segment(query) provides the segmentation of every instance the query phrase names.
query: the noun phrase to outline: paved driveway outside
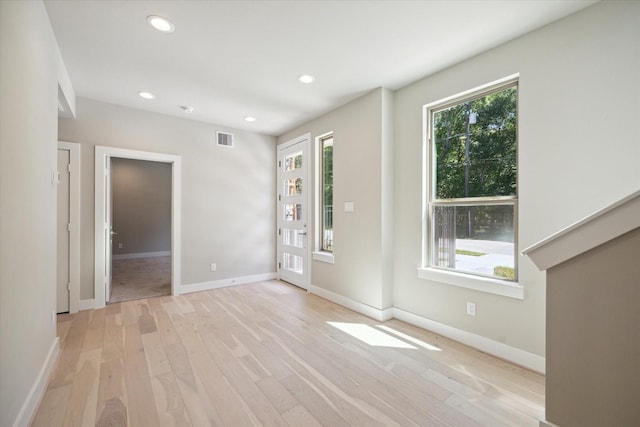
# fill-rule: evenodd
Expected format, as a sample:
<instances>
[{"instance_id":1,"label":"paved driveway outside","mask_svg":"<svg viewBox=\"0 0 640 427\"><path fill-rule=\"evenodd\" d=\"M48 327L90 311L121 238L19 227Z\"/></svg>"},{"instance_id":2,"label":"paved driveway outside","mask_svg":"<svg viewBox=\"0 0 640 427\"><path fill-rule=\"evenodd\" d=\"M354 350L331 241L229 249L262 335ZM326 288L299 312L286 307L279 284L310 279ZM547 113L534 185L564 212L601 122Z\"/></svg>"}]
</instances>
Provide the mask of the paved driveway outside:
<instances>
[{"instance_id":1,"label":"paved driveway outside","mask_svg":"<svg viewBox=\"0 0 640 427\"><path fill-rule=\"evenodd\" d=\"M456 269L488 275L493 275L494 267L501 266L514 267L514 244L509 242L492 241L484 240L476 240L456 239L456 249L484 253L487 255L478 256L464 255L456 254Z\"/></svg>"}]
</instances>

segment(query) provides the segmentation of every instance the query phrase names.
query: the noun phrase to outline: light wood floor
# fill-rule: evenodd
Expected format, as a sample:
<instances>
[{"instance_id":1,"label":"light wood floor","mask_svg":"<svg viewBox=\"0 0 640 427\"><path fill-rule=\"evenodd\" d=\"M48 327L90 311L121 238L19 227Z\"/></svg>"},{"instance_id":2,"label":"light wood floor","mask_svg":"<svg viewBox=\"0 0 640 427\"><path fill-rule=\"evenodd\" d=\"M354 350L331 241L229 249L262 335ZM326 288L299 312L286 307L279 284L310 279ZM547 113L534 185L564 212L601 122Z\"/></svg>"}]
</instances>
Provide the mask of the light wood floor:
<instances>
[{"instance_id":1,"label":"light wood floor","mask_svg":"<svg viewBox=\"0 0 640 427\"><path fill-rule=\"evenodd\" d=\"M173 297L169 296L112 304L105 308L57 317L62 352L32 426L239 426L252 425L309 427L318 426L536 426L543 415L544 377L394 319L382 324L276 280Z\"/></svg>"}]
</instances>

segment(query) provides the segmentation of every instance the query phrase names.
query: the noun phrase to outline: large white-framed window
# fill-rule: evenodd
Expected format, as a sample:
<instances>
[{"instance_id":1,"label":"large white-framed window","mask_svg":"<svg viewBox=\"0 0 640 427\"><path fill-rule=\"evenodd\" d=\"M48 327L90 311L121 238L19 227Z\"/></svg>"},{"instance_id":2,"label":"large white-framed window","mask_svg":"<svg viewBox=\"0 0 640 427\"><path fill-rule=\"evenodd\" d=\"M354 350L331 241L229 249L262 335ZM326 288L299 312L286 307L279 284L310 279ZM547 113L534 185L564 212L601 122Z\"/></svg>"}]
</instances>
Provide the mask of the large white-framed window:
<instances>
[{"instance_id":1,"label":"large white-framed window","mask_svg":"<svg viewBox=\"0 0 640 427\"><path fill-rule=\"evenodd\" d=\"M333 157L334 135L330 132L317 137L316 140L316 181L317 185L316 196L316 250L313 255L315 260L333 263L333 208L334 204L333 189Z\"/></svg>"},{"instance_id":2,"label":"large white-framed window","mask_svg":"<svg viewBox=\"0 0 640 427\"><path fill-rule=\"evenodd\" d=\"M524 289L518 285L517 245L518 201L518 108L518 81L515 75L500 81L424 106L425 137L423 225L423 264L419 271L420 277L441 282L521 299Z\"/></svg>"}]
</instances>

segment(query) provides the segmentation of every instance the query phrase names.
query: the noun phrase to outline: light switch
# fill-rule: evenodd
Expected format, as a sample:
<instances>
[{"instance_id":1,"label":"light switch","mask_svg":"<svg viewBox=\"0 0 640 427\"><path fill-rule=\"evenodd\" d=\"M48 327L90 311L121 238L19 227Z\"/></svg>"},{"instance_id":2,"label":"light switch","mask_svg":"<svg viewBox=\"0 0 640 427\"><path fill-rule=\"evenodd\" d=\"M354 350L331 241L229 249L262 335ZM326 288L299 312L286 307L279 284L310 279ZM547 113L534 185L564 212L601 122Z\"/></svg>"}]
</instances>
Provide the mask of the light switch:
<instances>
[{"instance_id":1,"label":"light switch","mask_svg":"<svg viewBox=\"0 0 640 427\"><path fill-rule=\"evenodd\" d=\"M354 212L354 202L350 201L346 202L344 202L344 212Z\"/></svg>"}]
</instances>

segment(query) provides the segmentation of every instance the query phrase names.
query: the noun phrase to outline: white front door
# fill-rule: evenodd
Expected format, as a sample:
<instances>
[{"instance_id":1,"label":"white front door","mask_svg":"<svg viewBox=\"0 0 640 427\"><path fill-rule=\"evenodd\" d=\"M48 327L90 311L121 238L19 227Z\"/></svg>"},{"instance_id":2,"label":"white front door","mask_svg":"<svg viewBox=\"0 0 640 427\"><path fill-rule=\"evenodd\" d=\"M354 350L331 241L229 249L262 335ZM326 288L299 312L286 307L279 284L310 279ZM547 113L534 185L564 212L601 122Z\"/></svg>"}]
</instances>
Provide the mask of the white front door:
<instances>
[{"instance_id":1,"label":"white front door","mask_svg":"<svg viewBox=\"0 0 640 427\"><path fill-rule=\"evenodd\" d=\"M278 203L278 217L277 221L278 231L277 240L278 262L278 277L282 280L303 288L307 289L309 285L310 273L310 257L311 249L309 244L311 231L308 226L310 222L310 195L312 190L309 175L309 148L310 136L308 134L278 146L278 166L277 181Z\"/></svg>"}]
</instances>

